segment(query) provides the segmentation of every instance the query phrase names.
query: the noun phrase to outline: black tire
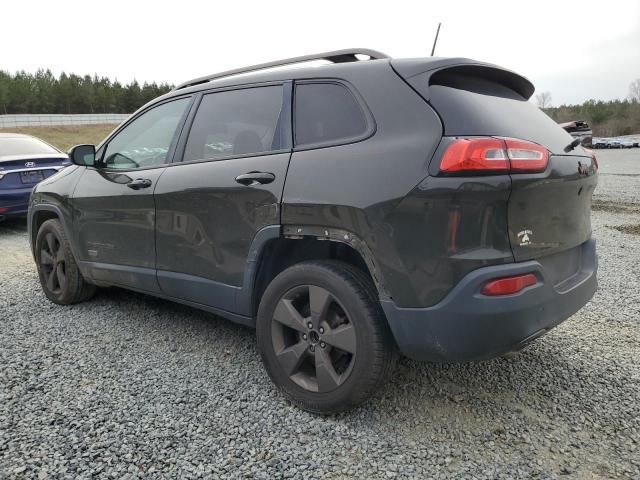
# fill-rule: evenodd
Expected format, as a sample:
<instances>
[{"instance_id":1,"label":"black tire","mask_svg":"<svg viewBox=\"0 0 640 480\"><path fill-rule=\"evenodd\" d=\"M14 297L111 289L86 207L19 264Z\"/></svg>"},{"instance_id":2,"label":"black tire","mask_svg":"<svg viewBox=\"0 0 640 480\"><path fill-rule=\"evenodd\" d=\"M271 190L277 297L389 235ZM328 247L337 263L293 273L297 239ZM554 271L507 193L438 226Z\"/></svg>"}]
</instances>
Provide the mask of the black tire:
<instances>
[{"instance_id":1,"label":"black tire","mask_svg":"<svg viewBox=\"0 0 640 480\"><path fill-rule=\"evenodd\" d=\"M60 221L56 219L51 219L44 222L40 227L37 234L35 248L36 264L41 285L45 294L52 302L62 305L74 304L90 299L95 293L97 287L85 281L75 261L70 245Z\"/></svg>"},{"instance_id":2,"label":"black tire","mask_svg":"<svg viewBox=\"0 0 640 480\"><path fill-rule=\"evenodd\" d=\"M292 403L308 411L321 414L333 414L364 402L384 384L392 371L397 359L397 350L383 312L379 303L376 290L370 278L360 270L340 261L311 261L295 265L282 272L269 284L260 302L257 319L257 346L266 369L274 383ZM331 299L325 309L327 320L321 320L305 333L275 320L276 308L282 313L283 302L297 303L304 326L310 320L323 315L311 315L312 292L328 292ZM335 333L348 331L355 337L348 346L352 353L329 344L337 345ZM292 363L291 373L286 371L287 364L282 362L283 353L294 350L303 356ZM327 360L331 360L331 375L327 376ZM290 339L290 346L279 342L286 337ZM316 343L311 344L314 330ZM304 350L304 342L308 342L308 350ZM323 365L319 374L318 362ZM337 318L340 324L331 323ZM326 378L336 381L327 383Z\"/></svg>"}]
</instances>

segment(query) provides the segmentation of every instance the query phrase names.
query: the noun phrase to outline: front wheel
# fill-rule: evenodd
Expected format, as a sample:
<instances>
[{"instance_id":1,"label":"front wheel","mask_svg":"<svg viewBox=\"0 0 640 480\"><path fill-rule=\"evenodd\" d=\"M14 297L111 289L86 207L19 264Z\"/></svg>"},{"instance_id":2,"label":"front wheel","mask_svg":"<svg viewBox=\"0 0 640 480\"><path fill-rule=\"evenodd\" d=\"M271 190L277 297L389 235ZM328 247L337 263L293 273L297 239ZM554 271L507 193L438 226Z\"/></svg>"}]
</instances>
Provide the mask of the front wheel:
<instances>
[{"instance_id":1,"label":"front wheel","mask_svg":"<svg viewBox=\"0 0 640 480\"><path fill-rule=\"evenodd\" d=\"M267 371L273 381L293 403L308 411L324 414L336 413L365 401L382 385L392 370L396 357L396 350L373 284L366 274L350 265L335 261L316 261L301 263L285 270L272 281L263 295L258 312L257 327L258 348Z\"/></svg>"},{"instance_id":2,"label":"front wheel","mask_svg":"<svg viewBox=\"0 0 640 480\"><path fill-rule=\"evenodd\" d=\"M94 295L96 288L85 281L76 263L68 240L59 220L51 219L44 222L40 227L37 234L35 246L35 255L40 282L45 295L55 303L63 305L77 303L89 299Z\"/></svg>"}]
</instances>

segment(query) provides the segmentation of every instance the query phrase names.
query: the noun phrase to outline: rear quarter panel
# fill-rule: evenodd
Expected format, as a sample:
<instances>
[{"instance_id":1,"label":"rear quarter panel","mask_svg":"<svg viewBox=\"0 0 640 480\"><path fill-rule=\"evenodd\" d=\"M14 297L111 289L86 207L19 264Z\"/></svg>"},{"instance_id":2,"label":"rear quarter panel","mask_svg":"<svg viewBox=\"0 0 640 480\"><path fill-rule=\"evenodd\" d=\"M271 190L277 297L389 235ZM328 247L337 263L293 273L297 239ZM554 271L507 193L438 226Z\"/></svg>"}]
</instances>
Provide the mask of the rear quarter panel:
<instances>
[{"instance_id":1,"label":"rear quarter panel","mask_svg":"<svg viewBox=\"0 0 640 480\"><path fill-rule=\"evenodd\" d=\"M340 79L348 81L358 92L373 115L376 124L375 133L368 139L351 144L293 152L284 189L282 220L283 225L324 226L347 230L365 242L372 255L384 283L393 298L407 284L405 258L401 251L404 247L395 241L397 225L396 219L388 217L402 200L427 174L428 164L442 136L442 126L436 113L404 82L393 72L388 63L364 62L358 68L342 69Z\"/></svg>"}]
</instances>

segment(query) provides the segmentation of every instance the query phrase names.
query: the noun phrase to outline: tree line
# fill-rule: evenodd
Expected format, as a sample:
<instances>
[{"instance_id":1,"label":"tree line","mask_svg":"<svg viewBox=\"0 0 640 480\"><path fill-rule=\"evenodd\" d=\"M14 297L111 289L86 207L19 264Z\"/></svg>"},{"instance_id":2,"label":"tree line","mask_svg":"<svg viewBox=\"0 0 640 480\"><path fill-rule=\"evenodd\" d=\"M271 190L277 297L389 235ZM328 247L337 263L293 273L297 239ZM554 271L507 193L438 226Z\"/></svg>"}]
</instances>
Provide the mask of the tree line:
<instances>
[{"instance_id":1,"label":"tree line","mask_svg":"<svg viewBox=\"0 0 640 480\"><path fill-rule=\"evenodd\" d=\"M640 78L630 84L628 97L624 100L603 101L591 99L580 105L564 105L557 107L551 107L551 94L547 92L542 92L536 95L536 102L541 109L554 120L560 123L578 120L585 120L590 124L593 130L593 135L597 137L613 137L640 133Z\"/></svg>"},{"instance_id":2,"label":"tree line","mask_svg":"<svg viewBox=\"0 0 640 480\"><path fill-rule=\"evenodd\" d=\"M140 84L135 80L128 84L122 84L116 80L112 81L106 77L62 73L57 77L49 70L41 69L34 73L22 71L12 74L0 69L0 114L74 114L97 113L131 113L152 99L171 90L173 86L168 84L146 83Z\"/></svg>"},{"instance_id":3,"label":"tree line","mask_svg":"<svg viewBox=\"0 0 640 480\"><path fill-rule=\"evenodd\" d=\"M625 100L604 101L589 100L581 105L563 105L559 107L549 107L544 109L545 113L559 123L577 120L586 120L592 128L594 137L613 137L640 133L640 102Z\"/></svg>"}]
</instances>

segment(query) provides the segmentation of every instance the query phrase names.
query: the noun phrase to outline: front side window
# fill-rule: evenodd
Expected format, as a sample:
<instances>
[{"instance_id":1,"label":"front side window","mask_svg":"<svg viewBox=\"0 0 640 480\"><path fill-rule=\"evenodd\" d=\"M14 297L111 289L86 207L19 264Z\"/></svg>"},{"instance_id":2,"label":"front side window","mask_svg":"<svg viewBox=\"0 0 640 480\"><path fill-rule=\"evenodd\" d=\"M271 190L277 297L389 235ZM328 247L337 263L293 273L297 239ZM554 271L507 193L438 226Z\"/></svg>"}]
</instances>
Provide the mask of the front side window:
<instances>
[{"instance_id":1,"label":"front side window","mask_svg":"<svg viewBox=\"0 0 640 480\"><path fill-rule=\"evenodd\" d=\"M232 156L271 152L287 148L287 141L284 136L282 108L283 100L283 86L267 86L218 92L204 95L192 124L184 153L183 161L204 160L216 160Z\"/></svg>"},{"instance_id":2,"label":"front side window","mask_svg":"<svg viewBox=\"0 0 640 480\"><path fill-rule=\"evenodd\" d=\"M135 119L114 137L107 145L102 162L102 167L117 169L132 169L157 166L165 163L172 143L176 134L176 129L185 113L190 100L188 97L162 104L147 111Z\"/></svg>"},{"instance_id":3,"label":"front side window","mask_svg":"<svg viewBox=\"0 0 640 480\"><path fill-rule=\"evenodd\" d=\"M295 135L296 145L300 146L348 141L362 136L367 133L368 127L365 115L357 100L349 89L343 85L335 83L305 83L296 85L295 92Z\"/></svg>"}]
</instances>

